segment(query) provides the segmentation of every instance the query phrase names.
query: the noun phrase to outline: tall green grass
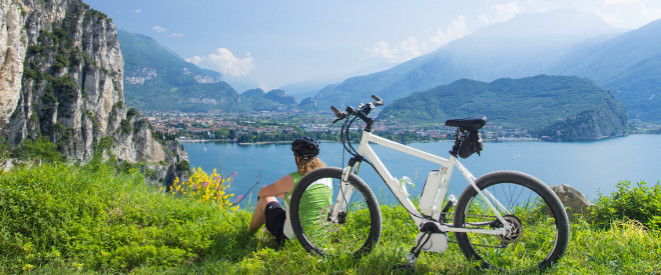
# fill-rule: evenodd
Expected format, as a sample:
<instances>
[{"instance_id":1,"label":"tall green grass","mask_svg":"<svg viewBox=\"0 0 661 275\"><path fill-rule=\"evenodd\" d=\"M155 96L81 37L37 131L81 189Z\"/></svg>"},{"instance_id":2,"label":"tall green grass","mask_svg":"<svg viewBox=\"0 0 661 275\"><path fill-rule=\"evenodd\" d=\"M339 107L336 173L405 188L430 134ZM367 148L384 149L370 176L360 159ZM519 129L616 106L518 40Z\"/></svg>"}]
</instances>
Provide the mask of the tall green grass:
<instances>
[{"instance_id":1,"label":"tall green grass","mask_svg":"<svg viewBox=\"0 0 661 275\"><path fill-rule=\"evenodd\" d=\"M72 167L60 162L31 168L18 168L0 176L0 273L10 273L51 267L101 271L130 271L143 266L159 269L191 264L208 255L221 254L236 241L231 240L242 236L239 228L245 228L246 212L219 211L214 205L199 203L189 199L163 194L156 187L145 184L143 175L134 170L128 173L118 173L111 165L93 164L82 167Z\"/></svg>"},{"instance_id":2,"label":"tall green grass","mask_svg":"<svg viewBox=\"0 0 661 275\"><path fill-rule=\"evenodd\" d=\"M398 268L414 242L417 230L404 209L398 206L382 206L383 228L381 241L373 252L359 259L348 257L326 258L306 253L296 241L287 242L283 247L278 247L272 237L261 230L253 234L247 233L252 209L232 210L228 208L220 209L215 205L161 192L159 188L145 183L144 176L134 169L127 173L119 172L111 165L93 163L81 167L55 163L32 168L20 167L0 176L0 275L26 272L44 274L123 273L150 274L154 273L183 274L407 274L407 270ZM657 230L625 217L612 219L606 227L582 219L572 222L570 245L564 258L548 272L552 274L603 274L658 273L661 269L661 236ZM422 253L417 263L415 273L468 274L485 274L464 258L456 244L451 243L445 254Z\"/></svg>"}]
</instances>

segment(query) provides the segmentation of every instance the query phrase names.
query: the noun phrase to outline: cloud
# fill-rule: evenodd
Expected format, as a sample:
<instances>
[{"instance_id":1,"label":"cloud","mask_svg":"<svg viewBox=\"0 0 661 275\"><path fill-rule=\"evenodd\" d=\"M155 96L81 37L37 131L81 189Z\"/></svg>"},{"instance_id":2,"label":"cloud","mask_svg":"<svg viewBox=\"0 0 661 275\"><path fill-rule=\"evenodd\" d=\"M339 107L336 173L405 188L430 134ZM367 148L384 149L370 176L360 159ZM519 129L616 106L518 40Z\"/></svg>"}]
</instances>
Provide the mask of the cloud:
<instances>
[{"instance_id":1,"label":"cloud","mask_svg":"<svg viewBox=\"0 0 661 275\"><path fill-rule=\"evenodd\" d=\"M484 25L488 25L509 20L510 19L519 14L530 12L537 9L538 7L527 6L517 1L509 1L511 2L499 3L493 3L489 5L489 13L480 15L478 17ZM543 4L544 0L540 2L535 2L536 6L537 4L541 10L540 11L545 9L541 7L546 5Z\"/></svg>"},{"instance_id":2,"label":"cloud","mask_svg":"<svg viewBox=\"0 0 661 275\"><path fill-rule=\"evenodd\" d=\"M430 37L429 40L431 43L431 47L435 49L447 43L456 39L464 36L468 34L468 30L466 25L466 21L464 16L460 16L449 25L446 28L444 32L441 28L437 30L434 36Z\"/></svg>"},{"instance_id":3,"label":"cloud","mask_svg":"<svg viewBox=\"0 0 661 275\"><path fill-rule=\"evenodd\" d=\"M375 57L386 58L392 63L400 63L430 52L447 43L456 39L464 36L468 33L464 16L460 16L444 29L440 28L432 35L422 40L420 40L414 36L410 36L406 39L392 46L386 41L379 41L370 48L365 49L368 53L368 57Z\"/></svg>"},{"instance_id":4,"label":"cloud","mask_svg":"<svg viewBox=\"0 0 661 275\"><path fill-rule=\"evenodd\" d=\"M607 22L616 27L625 28L637 28L654 20L661 18L661 1L655 0L582 0L580 1L572 0L493 0L487 4L488 8L487 12L478 16L483 25L487 25L508 20L517 15L525 13L544 12L563 9L572 9L595 14L603 18Z\"/></svg>"},{"instance_id":5,"label":"cloud","mask_svg":"<svg viewBox=\"0 0 661 275\"><path fill-rule=\"evenodd\" d=\"M522 13L526 11L526 8L522 6L519 2L510 2L499 4L494 4L492 8L495 10L497 16L502 20L506 20L510 19L518 14Z\"/></svg>"},{"instance_id":6,"label":"cloud","mask_svg":"<svg viewBox=\"0 0 661 275\"><path fill-rule=\"evenodd\" d=\"M138 9L134 10L134 13L140 13L143 11L141 9Z\"/></svg>"},{"instance_id":7,"label":"cloud","mask_svg":"<svg viewBox=\"0 0 661 275\"><path fill-rule=\"evenodd\" d=\"M172 33L171 36L174 37L180 37L184 36L184 34L178 33Z\"/></svg>"},{"instance_id":8,"label":"cloud","mask_svg":"<svg viewBox=\"0 0 661 275\"><path fill-rule=\"evenodd\" d=\"M215 53L212 53L206 56L199 56L197 55L187 59L185 61L198 65L207 65L215 68L221 71L225 75L237 77L246 76L254 69L254 63L250 53L246 53L244 58L236 57L231 51L225 48L218 48Z\"/></svg>"},{"instance_id":9,"label":"cloud","mask_svg":"<svg viewBox=\"0 0 661 275\"><path fill-rule=\"evenodd\" d=\"M156 25L158 26L153 26L152 29L153 30L156 32L163 32L167 31L167 29L161 26L160 26Z\"/></svg>"},{"instance_id":10,"label":"cloud","mask_svg":"<svg viewBox=\"0 0 661 275\"><path fill-rule=\"evenodd\" d=\"M637 0L609 0L605 2L606 6L595 12L606 19L609 23L620 26L631 28L639 27L652 21L661 18L661 5L659 1Z\"/></svg>"},{"instance_id":11,"label":"cloud","mask_svg":"<svg viewBox=\"0 0 661 275\"><path fill-rule=\"evenodd\" d=\"M637 4L641 1L633 0L609 0L605 1L605 3L606 7L607 6L619 4Z\"/></svg>"},{"instance_id":12,"label":"cloud","mask_svg":"<svg viewBox=\"0 0 661 275\"><path fill-rule=\"evenodd\" d=\"M185 60L188 62L191 63L198 65L204 60L202 57L195 55L197 56L194 56Z\"/></svg>"}]
</instances>

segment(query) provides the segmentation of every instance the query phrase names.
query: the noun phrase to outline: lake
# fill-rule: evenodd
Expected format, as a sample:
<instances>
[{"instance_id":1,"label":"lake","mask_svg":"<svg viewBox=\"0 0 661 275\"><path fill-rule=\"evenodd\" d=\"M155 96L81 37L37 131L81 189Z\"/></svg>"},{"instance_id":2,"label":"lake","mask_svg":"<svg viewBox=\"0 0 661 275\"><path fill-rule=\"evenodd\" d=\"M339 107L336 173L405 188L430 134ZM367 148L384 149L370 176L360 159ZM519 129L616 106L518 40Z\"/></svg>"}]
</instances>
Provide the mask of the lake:
<instances>
[{"instance_id":1,"label":"lake","mask_svg":"<svg viewBox=\"0 0 661 275\"><path fill-rule=\"evenodd\" d=\"M661 180L661 135L632 135L624 137L590 142L486 142L480 157L475 154L468 158L459 160L477 177L491 171L502 170L515 170L530 174L550 185L569 184L582 192L591 200L595 200L599 194L608 195L612 192L619 181L627 180L633 182L644 181L651 185ZM254 203L259 186L271 183L286 174L296 170L289 144L243 145L228 143L201 142L199 143L182 143L189 156L190 163L192 168L200 167L209 174L215 169L227 176L237 173L228 191L241 196L259 180L259 183L241 203L245 204ZM429 170L438 169L438 165L422 160L376 145L375 150L395 178L406 176L412 179L415 185L410 192L413 196L419 195ZM389 190L369 165L365 164L361 168L359 176L364 179L376 194L381 203L388 203L393 198ZM328 166L343 166L350 155L344 153L344 162L341 143L322 142L320 157ZM452 145L450 141L429 143L411 143L410 146L446 158ZM459 172L454 171L448 192L458 196L468 184Z\"/></svg>"}]
</instances>

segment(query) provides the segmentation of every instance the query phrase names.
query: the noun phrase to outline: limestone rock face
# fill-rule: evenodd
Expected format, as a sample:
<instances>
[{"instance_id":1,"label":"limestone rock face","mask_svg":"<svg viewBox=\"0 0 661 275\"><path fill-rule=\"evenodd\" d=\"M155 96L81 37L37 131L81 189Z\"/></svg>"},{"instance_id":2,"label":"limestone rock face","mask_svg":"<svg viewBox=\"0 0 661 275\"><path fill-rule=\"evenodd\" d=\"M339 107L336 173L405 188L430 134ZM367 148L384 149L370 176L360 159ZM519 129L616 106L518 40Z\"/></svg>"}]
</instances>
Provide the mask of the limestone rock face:
<instances>
[{"instance_id":1,"label":"limestone rock face","mask_svg":"<svg viewBox=\"0 0 661 275\"><path fill-rule=\"evenodd\" d=\"M21 82L23 71L23 60L25 56L27 35L21 30L24 23L24 18L21 14L22 9L20 4L13 1L0 1L0 105L0 129L9 123L9 118L16 108L20 96Z\"/></svg>"},{"instance_id":2,"label":"limestone rock face","mask_svg":"<svg viewBox=\"0 0 661 275\"><path fill-rule=\"evenodd\" d=\"M104 149L106 155L115 155L120 160L132 162L159 163L166 165L188 160L182 150L166 149L163 144L153 138L149 123L137 111L128 109L124 104L123 85L123 70L124 64L114 23L105 14L91 9L80 0L2 0L0 14L0 134L6 138L10 146L15 146L27 138L45 138L57 145L59 150L67 157L83 161L90 161L96 149Z\"/></svg>"}]
</instances>

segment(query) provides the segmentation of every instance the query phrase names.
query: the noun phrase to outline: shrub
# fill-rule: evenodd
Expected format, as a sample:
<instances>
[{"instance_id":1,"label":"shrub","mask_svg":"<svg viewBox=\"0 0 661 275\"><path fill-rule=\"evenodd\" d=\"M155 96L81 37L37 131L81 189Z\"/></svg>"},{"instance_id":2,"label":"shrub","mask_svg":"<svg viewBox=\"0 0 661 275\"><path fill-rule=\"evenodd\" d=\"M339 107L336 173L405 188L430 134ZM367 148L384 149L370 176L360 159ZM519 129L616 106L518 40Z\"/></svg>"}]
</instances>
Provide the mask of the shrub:
<instances>
[{"instance_id":1,"label":"shrub","mask_svg":"<svg viewBox=\"0 0 661 275\"><path fill-rule=\"evenodd\" d=\"M184 161L177 163L177 169L179 170L188 171L190 170L190 166L189 162L184 160Z\"/></svg>"},{"instance_id":2,"label":"shrub","mask_svg":"<svg viewBox=\"0 0 661 275\"><path fill-rule=\"evenodd\" d=\"M237 205L233 205L230 201L234 194L227 194L226 190L230 185L232 179L231 177L225 178L218 174L215 169L211 175L209 175L200 168L194 170L187 182L181 182L179 178L175 179L174 183L170 188L170 193L175 194L181 194L185 196L190 197L202 202L211 202L219 208L229 208L233 210L237 210L239 206Z\"/></svg>"},{"instance_id":3,"label":"shrub","mask_svg":"<svg viewBox=\"0 0 661 275\"><path fill-rule=\"evenodd\" d=\"M25 139L18 147L14 152L17 158L24 160L40 159L51 162L56 161L62 160L62 154L57 150L57 146L51 142L42 137L33 142L31 139Z\"/></svg>"},{"instance_id":4,"label":"shrub","mask_svg":"<svg viewBox=\"0 0 661 275\"><path fill-rule=\"evenodd\" d=\"M593 209L593 216L595 220L595 224L601 227L608 227L613 221L630 219L638 221L649 228L661 228L661 186L658 181L654 186L648 186L644 181L640 181L634 186L628 181L621 181L616 186L617 190L612 193L610 197L605 197L601 196Z\"/></svg>"},{"instance_id":5,"label":"shrub","mask_svg":"<svg viewBox=\"0 0 661 275\"><path fill-rule=\"evenodd\" d=\"M42 96L42 101L44 104L45 105L49 106L54 105L58 101L53 92L51 91L47 91L46 93L45 91L43 98Z\"/></svg>"},{"instance_id":6,"label":"shrub","mask_svg":"<svg viewBox=\"0 0 661 275\"><path fill-rule=\"evenodd\" d=\"M78 93L79 89L77 84L76 84L71 76L67 75L59 78L55 78L52 82L53 87L56 94L61 95L65 95L69 97L75 97ZM69 64L64 64L67 65Z\"/></svg>"},{"instance_id":7,"label":"shrub","mask_svg":"<svg viewBox=\"0 0 661 275\"><path fill-rule=\"evenodd\" d=\"M123 119L120 123L120 128L123 133L130 133L132 131L132 127L130 121L126 119Z\"/></svg>"},{"instance_id":8,"label":"shrub","mask_svg":"<svg viewBox=\"0 0 661 275\"><path fill-rule=\"evenodd\" d=\"M139 111L138 110L134 108L130 108L127 112L127 118L129 119L139 114Z\"/></svg>"},{"instance_id":9,"label":"shrub","mask_svg":"<svg viewBox=\"0 0 661 275\"><path fill-rule=\"evenodd\" d=\"M0 136L0 160L4 159L9 155L7 154L9 151L9 146L7 140L2 136Z\"/></svg>"}]
</instances>

